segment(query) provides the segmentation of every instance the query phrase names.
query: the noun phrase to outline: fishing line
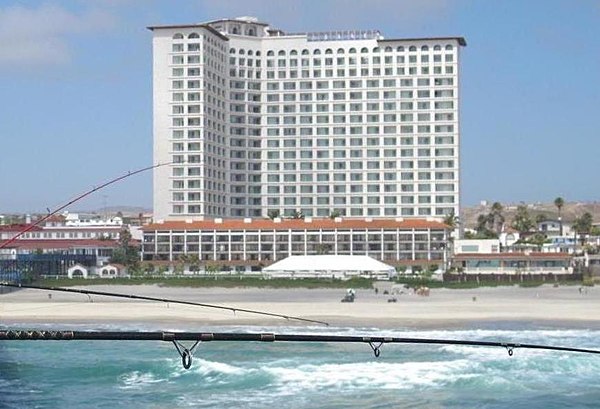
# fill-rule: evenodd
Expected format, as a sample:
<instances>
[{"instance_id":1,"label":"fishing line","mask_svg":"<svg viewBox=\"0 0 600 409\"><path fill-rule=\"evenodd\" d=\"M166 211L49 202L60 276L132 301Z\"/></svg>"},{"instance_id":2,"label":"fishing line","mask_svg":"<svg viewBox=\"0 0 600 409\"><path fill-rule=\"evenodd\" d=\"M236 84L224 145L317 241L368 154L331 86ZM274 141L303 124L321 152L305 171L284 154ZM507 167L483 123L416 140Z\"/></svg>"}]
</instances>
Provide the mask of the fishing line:
<instances>
[{"instance_id":1,"label":"fishing line","mask_svg":"<svg viewBox=\"0 0 600 409\"><path fill-rule=\"evenodd\" d=\"M14 236L0 244L0 249L4 248L15 241L24 234L36 227L60 211L97 191L124 179L156 168L172 164L175 162L169 162L167 163L160 163L132 171L105 182L98 186L86 191L53 210L48 209L48 214L34 222L27 225Z\"/></svg>"},{"instance_id":2,"label":"fishing line","mask_svg":"<svg viewBox=\"0 0 600 409\"><path fill-rule=\"evenodd\" d=\"M294 316L287 315L242 308L188 301L129 294L96 291L84 289L76 289L57 287L50 287L30 285L5 283L0 283L0 286L8 287L40 290L73 293L83 294L89 296L93 295L140 300L186 305L208 308L227 310L235 313L240 312L260 315L286 319L329 326L327 322Z\"/></svg>"}]
</instances>

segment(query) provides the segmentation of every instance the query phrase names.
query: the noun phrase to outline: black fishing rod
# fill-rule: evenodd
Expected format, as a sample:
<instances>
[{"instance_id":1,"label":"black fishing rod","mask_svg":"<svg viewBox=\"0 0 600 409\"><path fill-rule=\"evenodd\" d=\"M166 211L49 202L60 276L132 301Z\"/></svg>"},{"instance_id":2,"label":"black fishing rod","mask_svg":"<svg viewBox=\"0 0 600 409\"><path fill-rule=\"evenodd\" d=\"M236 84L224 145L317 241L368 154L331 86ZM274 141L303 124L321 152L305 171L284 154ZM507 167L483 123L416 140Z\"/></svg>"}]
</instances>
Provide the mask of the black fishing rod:
<instances>
[{"instance_id":1,"label":"black fishing rod","mask_svg":"<svg viewBox=\"0 0 600 409\"><path fill-rule=\"evenodd\" d=\"M192 362L192 355L195 348L202 342L224 341L229 342L301 342L308 343L312 342L357 343L367 343L373 351L375 357L380 357L382 344L414 344L495 347L501 347L506 349L509 356L513 356L515 348L595 354L600 354L600 350L568 347L507 342L423 338L365 336L321 335L279 334L271 333L223 333L201 332L167 332L161 331L147 332L125 331L59 331L37 330L16 330L6 329L0 331L0 340L76 340L141 341L164 341L173 343L182 360L182 364L185 369L190 369ZM181 341L191 341L195 343L189 348L182 344Z\"/></svg>"},{"instance_id":2,"label":"black fishing rod","mask_svg":"<svg viewBox=\"0 0 600 409\"><path fill-rule=\"evenodd\" d=\"M39 290L61 292L83 294L89 296L93 295L98 296L103 296L117 298L123 298L149 301L162 302L170 304L175 304L188 305L216 309L227 310L235 313L240 312L293 320L329 326L327 322L305 318L255 310L234 307L188 301L129 294L96 291L84 289L75 289L59 287L50 287L30 285L5 283L0 283L0 286L16 288L32 289Z\"/></svg>"},{"instance_id":3,"label":"black fishing rod","mask_svg":"<svg viewBox=\"0 0 600 409\"><path fill-rule=\"evenodd\" d=\"M97 191L129 177L160 167L172 164L174 162L170 162L166 163L161 163L131 171L101 184L86 191L53 210L48 209L48 214L33 223L29 224L17 233L16 235L0 244L0 249L4 248L15 241L24 234L29 231L60 211Z\"/></svg>"}]
</instances>

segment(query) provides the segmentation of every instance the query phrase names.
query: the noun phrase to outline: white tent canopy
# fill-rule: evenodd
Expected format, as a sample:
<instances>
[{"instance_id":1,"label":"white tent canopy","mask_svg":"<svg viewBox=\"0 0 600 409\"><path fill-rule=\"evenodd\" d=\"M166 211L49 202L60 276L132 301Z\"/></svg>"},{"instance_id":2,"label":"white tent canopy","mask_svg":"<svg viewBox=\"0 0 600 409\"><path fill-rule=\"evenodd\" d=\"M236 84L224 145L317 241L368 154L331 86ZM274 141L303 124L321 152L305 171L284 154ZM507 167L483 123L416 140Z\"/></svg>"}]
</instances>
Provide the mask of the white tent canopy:
<instances>
[{"instance_id":1,"label":"white tent canopy","mask_svg":"<svg viewBox=\"0 0 600 409\"><path fill-rule=\"evenodd\" d=\"M349 278L359 276L368 277L389 278L396 274L395 268L372 258L367 256L333 255L315 255L311 256L291 256L262 269L263 274L272 277L287 277L306 278L310 277L337 278Z\"/></svg>"}]
</instances>

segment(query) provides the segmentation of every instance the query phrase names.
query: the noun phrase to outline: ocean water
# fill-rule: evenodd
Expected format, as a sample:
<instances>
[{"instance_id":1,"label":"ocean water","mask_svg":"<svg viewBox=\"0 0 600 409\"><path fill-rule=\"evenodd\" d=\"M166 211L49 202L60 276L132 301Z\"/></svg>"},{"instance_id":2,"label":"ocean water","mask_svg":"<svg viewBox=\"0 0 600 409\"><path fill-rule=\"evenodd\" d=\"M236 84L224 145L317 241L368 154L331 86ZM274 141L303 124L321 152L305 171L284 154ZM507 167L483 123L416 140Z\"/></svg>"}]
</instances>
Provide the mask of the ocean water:
<instances>
[{"instance_id":1,"label":"ocean water","mask_svg":"<svg viewBox=\"0 0 600 409\"><path fill-rule=\"evenodd\" d=\"M383 345L380 358L375 358L368 344L210 342L200 344L194 354L193 366L188 370L182 368L179 356L171 343L147 341L0 341L0 408L266 408L528 408L600 408L600 356L596 355L517 349L511 358L503 348L468 347L464 346ZM354 335L383 335L539 343L587 348L600 348L600 329L566 329L534 327L520 323L504 323L496 325L488 323L462 329L434 330L355 328L282 327L272 328L240 327L184 327L160 328L145 326L67 326L77 330L168 330L299 333ZM43 325L27 325L20 328L50 328Z\"/></svg>"}]
</instances>

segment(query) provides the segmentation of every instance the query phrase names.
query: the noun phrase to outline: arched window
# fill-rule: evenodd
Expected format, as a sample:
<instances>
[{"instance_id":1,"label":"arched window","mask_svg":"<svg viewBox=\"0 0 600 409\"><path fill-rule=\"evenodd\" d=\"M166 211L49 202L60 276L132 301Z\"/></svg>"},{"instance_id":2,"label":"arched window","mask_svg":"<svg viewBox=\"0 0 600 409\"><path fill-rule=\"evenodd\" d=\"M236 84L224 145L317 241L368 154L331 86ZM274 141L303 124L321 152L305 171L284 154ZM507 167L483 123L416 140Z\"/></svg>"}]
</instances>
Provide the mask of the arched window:
<instances>
[{"instance_id":1,"label":"arched window","mask_svg":"<svg viewBox=\"0 0 600 409\"><path fill-rule=\"evenodd\" d=\"M391 52L393 51L391 46L386 46L385 48L385 52Z\"/></svg>"},{"instance_id":2,"label":"arched window","mask_svg":"<svg viewBox=\"0 0 600 409\"><path fill-rule=\"evenodd\" d=\"M398 46L396 50L398 52L404 52L405 50L403 46Z\"/></svg>"},{"instance_id":3,"label":"arched window","mask_svg":"<svg viewBox=\"0 0 600 409\"><path fill-rule=\"evenodd\" d=\"M190 33L192 34L189 34L188 38L191 39L195 38L199 38L199 34L195 33Z\"/></svg>"},{"instance_id":4,"label":"arched window","mask_svg":"<svg viewBox=\"0 0 600 409\"><path fill-rule=\"evenodd\" d=\"M267 53L268 58L270 56L274 56L274 52L272 50L268 50Z\"/></svg>"},{"instance_id":5,"label":"arched window","mask_svg":"<svg viewBox=\"0 0 600 409\"><path fill-rule=\"evenodd\" d=\"M240 34L240 28L238 26L234 26L232 29L232 34Z\"/></svg>"},{"instance_id":6,"label":"arched window","mask_svg":"<svg viewBox=\"0 0 600 409\"><path fill-rule=\"evenodd\" d=\"M253 28L249 28L248 30L247 28L246 34L250 36L255 36L256 34L255 29Z\"/></svg>"},{"instance_id":7,"label":"arched window","mask_svg":"<svg viewBox=\"0 0 600 409\"><path fill-rule=\"evenodd\" d=\"M303 50L302 51L302 55L308 55L309 53L310 52L306 49L305 49Z\"/></svg>"},{"instance_id":8,"label":"arched window","mask_svg":"<svg viewBox=\"0 0 600 409\"><path fill-rule=\"evenodd\" d=\"M340 54L344 54L344 52L345 52L343 48L338 48L337 53Z\"/></svg>"},{"instance_id":9,"label":"arched window","mask_svg":"<svg viewBox=\"0 0 600 409\"><path fill-rule=\"evenodd\" d=\"M230 54L234 54L236 53L236 49L234 48L230 48L229 52Z\"/></svg>"},{"instance_id":10,"label":"arched window","mask_svg":"<svg viewBox=\"0 0 600 409\"><path fill-rule=\"evenodd\" d=\"M349 51L349 53L356 53L356 49L354 48L350 48Z\"/></svg>"},{"instance_id":11,"label":"arched window","mask_svg":"<svg viewBox=\"0 0 600 409\"><path fill-rule=\"evenodd\" d=\"M291 50L290 53L291 56L296 56L297 54L297 50Z\"/></svg>"},{"instance_id":12,"label":"arched window","mask_svg":"<svg viewBox=\"0 0 600 409\"><path fill-rule=\"evenodd\" d=\"M421 47L421 51L428 51L429 49L430 48L426 45L424 45Z\"/></svg>"},{"instance_id":13,"label":"arched window","mask_svg":"<svg viewBox=\"0 0 600 409\"><path fill-rule=\"evenodd\" d=\"M435 51L439 51L441 50L441 46L439 45L435 45L433 49Z\"/></svg>"},{"instance_id":14,"label":"arched window","mask_svg":"<svg viewBox=\"0 0 600 409\"><path fill-rule=\"evenodd\" d=\"M321 53L322 52L318 49L314 49L316 50L313 50L313 54L316 55L320 55Z\"/></svg>"},{"instance_id":15,"label":"arched window","mask_svg":"<svg viewBox=\"0 0 600 409\"><path fill-rule=\"evenodd\" d=\"M260 51L256 51L255 54L256 56L260 56L261 54L261 52Z\"/></svg>"},{"instance_id":16,"label":"arched window","mask_svg":"<svg viewBox=\"0 0 600 409\"><path fill-rule=\"evenodd\" d=\"M247 54L249 55L247 56L252 56L253 55L253 51L251 50L249 50Z\"/></svg>"},{"instance_id":17,"label":"arched window","mask_svg":"<svg viewBox=\"0 0 600 409\"><path fill-rule=\"evenodd\" d=\"M372 51L372 52L376 53L374 52L380 52L380 48L378 47L374 47Z\"/></svg>"},{"instance_id":18,"label":"arched window","mask_svg":"<svg viewBox=\"0 0 600 409\"><path fill-rule=\"evenodd\" d=\"M364 47L362 48L361 49L361 53L367 53L368 51L369 50L365 47Z\"/></svg>"},{"instance_id":19,"label":"arched window","mask_svg":"<svg viewBox=\"0 0 600 409\"><path fill-rule=\"evenodd\" d=\"M238 52L240 55L244 55L245 53L244 49L239 49Z\"/></svg>"},{"instance_id":20,"label":"arched window","mask_svg":"<svg viewBox=\"0 0 600 409\"><path fill-rule=\"evenodd\" d=\"M286 54L284 50L281 50L278 52L278 56L285 56Z\"/></svg>"},{"instance_id":21,"label":"arched window","mask_svg":"<svg viewBox=\"0 0 600 409\"><path fill-rule=\"evenodd\" d=\"M333 53L332 49L328 48L327 50L326 48L325 54L331 54Z\"/></svg>"},{"instance_id":22,"label":"arched window","mask_svg":"<svg viewBox=\"0 0 600 409\"><path fill-rule=\"evenodd\" d=\"M409 51L415 51L417 50L416 47L417 46L410 46L409 49Z\"/></svg>"},{"instance_id":23,"label":"arched window","mask_svg":"<svg viewBox=\"0 0 600 409\"><path fill-rule=\"evenodd\" d=\"M172 38L175 39L182 39L184 38L183 34L179 33L175 33L177 34L174 34Z\"/></svg>"},{"instance_id":24,"label":"arched window","mask_svg":"<svg viewBox=\"0 0 600 409\"><path fill-rule=\"evenodd\" d=\"M453 48L453 46L449 44L445 46L445 50L452 50Z\"/></svg>"}]
</instances>

